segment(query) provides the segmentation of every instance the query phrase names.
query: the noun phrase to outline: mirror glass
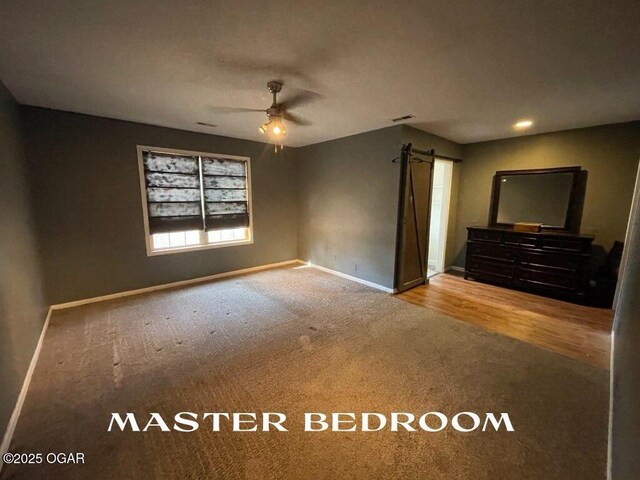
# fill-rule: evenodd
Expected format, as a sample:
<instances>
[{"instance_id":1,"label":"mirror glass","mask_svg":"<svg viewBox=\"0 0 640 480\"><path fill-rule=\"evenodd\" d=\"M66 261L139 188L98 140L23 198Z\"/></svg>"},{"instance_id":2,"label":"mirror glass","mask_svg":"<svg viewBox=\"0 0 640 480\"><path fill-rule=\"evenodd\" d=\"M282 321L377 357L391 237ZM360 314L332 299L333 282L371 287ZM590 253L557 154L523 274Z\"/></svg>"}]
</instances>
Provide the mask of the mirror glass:
<instances>
[{"instance_id":1,"label":"mirror glass","mask_svg":"<svg viewBox=\"0 0 640 480\"><path fill-rule=\"evenodd\" d=\"M570 173L564 172L560 173L542 173L534 174L506 175L500 177L499 202L497 216L497 223L508 224L523 222L540 223L548 227L564 227L566 222L574 175Z\"/></svg>"}]
</instances>

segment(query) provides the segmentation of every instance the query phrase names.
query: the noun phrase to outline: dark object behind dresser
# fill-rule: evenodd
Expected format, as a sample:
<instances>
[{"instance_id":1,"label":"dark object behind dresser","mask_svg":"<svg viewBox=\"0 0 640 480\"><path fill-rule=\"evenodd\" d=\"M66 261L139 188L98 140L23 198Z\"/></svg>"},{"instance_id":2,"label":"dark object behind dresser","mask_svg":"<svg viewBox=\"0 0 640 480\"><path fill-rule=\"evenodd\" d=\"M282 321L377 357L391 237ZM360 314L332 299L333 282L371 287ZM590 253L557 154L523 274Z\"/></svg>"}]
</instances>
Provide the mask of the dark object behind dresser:
<instances>
[{"instance_id":1,"label":"dark object behind dresser","mask_svg":"<svg viewBox=\"0 0 640 480\"><path fill-rule=\"evenodd\" d=\"M604 262L598 269L590 283L589 303L598 307L611 308L613 304L622 256L624 243L619 241L615 241Z\"/></svg>"}]
</instances>

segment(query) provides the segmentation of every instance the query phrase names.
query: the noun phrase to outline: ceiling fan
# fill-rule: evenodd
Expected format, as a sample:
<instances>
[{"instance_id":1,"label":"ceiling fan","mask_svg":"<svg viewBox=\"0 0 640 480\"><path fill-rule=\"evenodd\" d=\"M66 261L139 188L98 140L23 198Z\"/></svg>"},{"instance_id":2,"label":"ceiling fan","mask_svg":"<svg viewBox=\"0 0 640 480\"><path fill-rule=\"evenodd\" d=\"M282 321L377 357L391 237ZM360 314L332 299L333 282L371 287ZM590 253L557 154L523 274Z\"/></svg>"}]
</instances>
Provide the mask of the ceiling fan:
<instances>
[{"instance_id":1,"label":"ceiling fan","mask_svg":"<svg viewBox=\"0 0 640 480\"><path fill-rule=\"evenodd\" d=\"M283 120L296 125L305 126L312 125L310 122L290 112L291 109L311 102L320 97L320 95L316 93L304 90L296 95L278 103L277 98L277 94L283 89L283 82L275 80L267 83L267 87L269 91L273 96L273 100L271 106L266 109L222 107L215 108L216 111L223 113L258 112L264 112L267 116L267 121L262 124L259 128L260 133L270 135L274 140L276 144L280 143L282 149L282 141L287 132Z\"/></svg>"}]
</instances>

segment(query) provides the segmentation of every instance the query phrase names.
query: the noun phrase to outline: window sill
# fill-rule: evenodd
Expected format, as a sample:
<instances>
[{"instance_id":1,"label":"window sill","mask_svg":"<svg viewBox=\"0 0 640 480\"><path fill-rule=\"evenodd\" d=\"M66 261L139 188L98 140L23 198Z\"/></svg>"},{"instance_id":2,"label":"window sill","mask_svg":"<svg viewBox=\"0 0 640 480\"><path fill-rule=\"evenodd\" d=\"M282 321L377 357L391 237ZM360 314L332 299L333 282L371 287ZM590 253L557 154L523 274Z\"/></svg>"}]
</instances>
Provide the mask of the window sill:
<instances>
[{"instance_id":1,"label":"window sill","mask_svg":"<svg viewBox=\"0 0 640 480\"><path fill-rule=\"evenodd\" d=\"M175 247L164 249L151 250L147 249L147 256L154 256L187 252L220 248L227 247L247 245L253 244L253 238L248 240L234 240L232 241L215 243L203 245L196 245L181 247Z\"/></svg>"}]
</instances>

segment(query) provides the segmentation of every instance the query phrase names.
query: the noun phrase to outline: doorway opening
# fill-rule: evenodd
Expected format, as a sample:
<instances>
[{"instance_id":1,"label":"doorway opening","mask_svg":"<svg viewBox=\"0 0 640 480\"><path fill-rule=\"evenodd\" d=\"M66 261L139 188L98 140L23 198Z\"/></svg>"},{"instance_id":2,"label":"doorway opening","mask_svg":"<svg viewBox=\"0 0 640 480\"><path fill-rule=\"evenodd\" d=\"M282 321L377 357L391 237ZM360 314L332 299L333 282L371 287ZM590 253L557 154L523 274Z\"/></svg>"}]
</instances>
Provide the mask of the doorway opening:
<instances>
[{"instance_id":1,"label":"doorway opening","mask_svg":"<svg viewBox=\"0 0 640 480\"><path fill-rule=\"evenodd\" d=\"M445 267L447 235L450 206L453 166L452 162L435 158L433 172L433 182L431 198L429 243L428 252L428 261L427 278L431 277L437 274L445 272Z\"/></svg>"}]
</instances>

